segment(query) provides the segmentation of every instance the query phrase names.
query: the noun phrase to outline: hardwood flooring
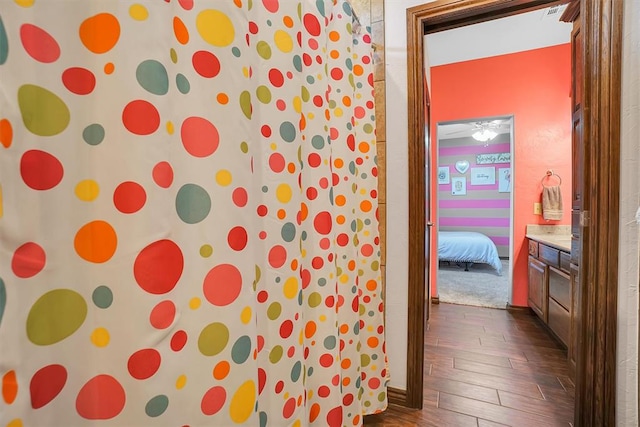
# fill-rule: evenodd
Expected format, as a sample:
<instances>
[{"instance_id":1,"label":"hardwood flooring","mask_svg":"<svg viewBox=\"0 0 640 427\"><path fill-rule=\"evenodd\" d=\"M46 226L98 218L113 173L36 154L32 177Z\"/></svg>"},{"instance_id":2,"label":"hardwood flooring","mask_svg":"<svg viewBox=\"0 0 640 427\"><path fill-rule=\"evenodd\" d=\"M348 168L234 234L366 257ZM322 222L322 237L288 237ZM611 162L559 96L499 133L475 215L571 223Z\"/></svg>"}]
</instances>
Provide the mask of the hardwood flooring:
<instances>
[{"instance_id":1,"label":"hardwood flooring","mask_svg":"<svg viewBox=\"0 0 640 427\"><path fill-rule=\"evenodd\" d=\"M509 312L502 310L440 303L433 306L425 340L424 406L422 410L414 410L392 405L383 413L365 417L364 425L379 426L485 427L502 426L527 427L572 426L573 420L575 387L568 375L566 353L533 314Z\"/></svg>"}]
</instances>

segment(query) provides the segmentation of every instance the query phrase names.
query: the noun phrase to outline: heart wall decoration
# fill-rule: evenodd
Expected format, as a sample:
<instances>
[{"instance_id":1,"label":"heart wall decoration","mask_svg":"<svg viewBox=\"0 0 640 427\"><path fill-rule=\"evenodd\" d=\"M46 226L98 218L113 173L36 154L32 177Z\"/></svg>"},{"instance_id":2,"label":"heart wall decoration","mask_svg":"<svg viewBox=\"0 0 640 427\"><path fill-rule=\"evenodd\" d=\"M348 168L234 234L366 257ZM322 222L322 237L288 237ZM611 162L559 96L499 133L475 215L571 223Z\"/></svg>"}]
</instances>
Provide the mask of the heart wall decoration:
<instances>
[{"instance_id":1,"label":"heart wall decoration","mask_svg":"<svg viewBox=\"0 0 640 427\"><path fill-rule=\"evenodd\" d=\"M470 161L463 160L461 161L457 161L455 164L455 168L459 173L463 174L468 170L470 165L469 162Z\"/></svg>"}]
</instances>

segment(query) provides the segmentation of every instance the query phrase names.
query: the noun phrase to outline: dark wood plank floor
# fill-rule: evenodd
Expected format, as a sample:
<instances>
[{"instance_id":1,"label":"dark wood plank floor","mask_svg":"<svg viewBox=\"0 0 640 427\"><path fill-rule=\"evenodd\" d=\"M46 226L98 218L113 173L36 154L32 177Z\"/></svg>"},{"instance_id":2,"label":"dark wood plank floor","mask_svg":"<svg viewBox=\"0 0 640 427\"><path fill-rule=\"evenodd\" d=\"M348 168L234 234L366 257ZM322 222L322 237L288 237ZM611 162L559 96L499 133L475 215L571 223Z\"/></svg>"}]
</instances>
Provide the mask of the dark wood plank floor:
<instances>
[{"instance_id":1,"label":"dark wood plank floor","mask_svg":"<svg viewBox=\"0 0 640 427\"><path fill-rule=\"evenodd\" d=\"M566 353L533 314L517 313L494 309L447 304L433 305L425 342L424 406L422 410L412 410L392 405L383 413L366 417L364 425L391 426L476 427L506 426L523 427L572 426L575 388L568 374Z\"/></svg>"}]
</instances>

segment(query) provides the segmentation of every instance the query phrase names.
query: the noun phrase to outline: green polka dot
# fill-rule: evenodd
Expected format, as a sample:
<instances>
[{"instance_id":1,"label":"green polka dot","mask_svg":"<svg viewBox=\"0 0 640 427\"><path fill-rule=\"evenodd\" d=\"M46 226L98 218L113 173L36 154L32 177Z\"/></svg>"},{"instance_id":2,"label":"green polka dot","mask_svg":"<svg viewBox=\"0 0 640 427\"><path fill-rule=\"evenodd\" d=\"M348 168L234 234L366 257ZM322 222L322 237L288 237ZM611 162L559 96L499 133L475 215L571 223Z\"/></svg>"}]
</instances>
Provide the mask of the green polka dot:
<instances>
[{"instance_id":1,"label":"green polka dot","mask_svg":"<svg viewBox=\"0 0 640 427\"><path fill-rule=\"evenodd\" d=\"M309 295L308 299L308 303L311 308L314 308L318 306L322 303L322 299L321 295L317 292L314 292Z\"/></svg>"},{"instance_id":2,"label":"green polka dot","mask_svg":"<svg viewBox=\"0 0 640 427\"><path fill-rule=\"evenodd\" d=\"M272 302L269 306L267 310L267 315L270 320L275 320L280 316L282 309L281 304L277 302Z\"/></svg>"},{"instance_id":3,"label":"green polka dot","mask_svg":"<svg viewBox=\"0 0 640 427\"><path fill-rule=\"evenodd\" d=\"M92 124L86 127L83 131L83 140L88 144L94 146L98 145L103 142L105 135L105 131L102 125L95 123L97 124Z\"/></svg>"},{"instance_id":4,"label":"green polka dot","mask_svg":"<svg viewBox=\"0 0 640 427\"><path fill-rule=\"evenodd\" d=\"M296 129L293 123L286 121L282 123L281 124L279 130L281 138L285 141L288 142L292 142L295 140L296 136Z\"/></svg>"},{"instance_id":5,"label":"green polka dot","mask_svg":"<svg viewBox=\"0 0 640 427\"><path fill-rule=\"evenodd\" d=\"M24 125L32 133L39 136L51 136L56 135L64 131L70 122L70 112L67 106L62 99L52 92L36 85L27 84L22 86L18 90L18 102Z\"/></svg>"},{"instance_id":6,"label":"green polka dot","mask_svg":"<svg viewBox=\"0 0 640 427\"><path fill-rule=\"evenodd\" d=\"M208 193L201 187L195 184L185 184L180 189L176 197L176 210L181 220L188 224L192 224L199 223L207 217L211 209L211 199Z\"/></svg>"},{"instance_id":7,"label":"green polka dot","mask_svg":"<svg viewBox=\"0 0 640 427\"><path fill-rule=\"evenodd\" d=\"M87 305L83 297L75 291L68 289L55 289L44 294L34 303L29 312L26 323L27 338L34 344L43 346L54 344L63 340L76 332L85 321L87 313Z\"/></svg>"},{"instance_id":8,"label":"green polka dot","mask_svg":"<svg viewBox=\"0 0 640 427\"><path fill-rule=\"evenodd\" d=\"M241 109L244 115L249 119L251 119L252 115L251 108L251 96L250 92L246 91L243 91L240 95L239 100Z\"/></svg>"},{"instance_id":9,"label":"green polka dot","mask_svg":"<svg viewBox=\"0 0 640 427\"><path fill-rule=\"evenodd\" d=\"M249 357L251 353L251 339L247 336L241 336L235 343L232 348L231 355L233 362L237 364L241 364L245 362Z\"/></svg>"},{"instance_id":10,"label":"green polka dot","mask_svg":"<svg viewBox=\"0 0 640 427\"><path fill-rule=\"evenodd\" d=\"M170 51L170 58L173 63L176 64L178 60L176 51L174 50L176 49L171 48Z\"/></svg>"},{"instance_id":11,"label":"green polka dot","mask_svg":"<svg viewBox=\"0 0 640 427\"><path fill-rule=\"evenodd\" d=\"M256 46L257 51L260 57L266 60L270 59L272 53L270 45L267 42L263 41L259 41Z\"/></svg>"},{"instance_id":12,"label":"green polka dot","mask_svg":"<svg viewBox=\"0 0 640 427\"><path fill-rule=\"evenodd\" d=\"M169 398L165 395L158 395L149 400L145 407L145 413L150 417L157 417L163 414L166 410L169 404Z\"/></svg>"},{"instance_id":13,"label":"green polka dot","mask_svg":"<svg viewBox=\"0 0 640 427\"><path fill-rule=\"evenodd\" d=\"M325 140L322 136L318 135L314 135L311 142L313 147L319 150L323 148L325 144Z\"/></svg>"},{"instance_id":14,"label":"green polka dot","mask_svg":"<svg viewBox=\"0 0 640 427\"><path fill-rule=\"evenodd\" d=\"M228 344L229 336L229 331L226 325L216 322L208 325L201 331L198 340L198 348L201 353L206 356L215 356L224 350Z\"/></svg>"},{"instance_id":15,"label":"green polka dot","mask_svg":"<svg viewBox=\"0 0 640 427\"><path fill-rule=\"evenodd\" d=\"M155 60L145 60L139 64L136 70L136 78L138 82L144 89L153 94L158 95L163 95L167 94L169 86L169 81L167 71L163 64Z\"/></svg>"},{"instance_id":16,"label":"green polka dot","mask_svg":"<svg viewBox=\"0 0 640 427\"><path fill-rule=\"evenodd\" d=\"M111 306L113 299L113 294L109 287L103 285L96 288L92 294L92 299L95 305L100 308L105 309Z\"/></svg>"},{"instance_id":17,"label":"green polka dot","mask_svg":"<svg viewBox=\"0 0 640 427\"><path fill-rule=\"evenodd\" d=\"M301 372L302 370L302 366L300 361L297 361L292 368L291 373L291 379L293 382L297 382L300 377Z\"/></svg>"},{"instance_id":18,"label":"green polka dot","mask_svg":"<svg viewBox=\"0 0 640 427\"><path fill-rule=\"evenodd\" d=\"M269 88L266 86L262 85L257 88L256 93L258 100L264 104L266 104L270 103L272 97Z\"/></svg>"},{"instance_id":19,"label":"green polka dot","mask_svg":"<svg viewBox=\"0 0 640 427\"><path fill-rule=\"evenodd\" d=\"M200 255L205 258L207 258L211 256L213 252L213 249L211 245L207 244L203 245L202 245L200 249Z\"/></svg>"},{"instance_id":20,"label":"green polka dot","mask_svg":"<svg viewBox=\"0 0 640 427\"><path fill-rule=\"evenodd\" d=\"M296 228L294 224L290 222L284 224L281 230L281 234L282 238L285 242L292 242L295 238L296 232Z\"/></svg>"},{"instance_id":21,"label":"green polka dot","mask_svg":"<svg viewBox=\"0 0 640 427\"><path fill-rule=\"evenodd\" d=\"M334 336L329 336L324 339L324 347L329 350L331 350L335 348L336 346L336 337Z\"/></svg>"},{"instance_id":22,"label":"green polka dot","mask_svg":"<svg viewBox=\"0 0 640 427\"><path fill-rule=\"evenodd\" d=\"M245 154L248 153L249 149L247 142L243 141L240 145L240 147L241 151Z\"/></svg>"},{"instance_id":23,"label":"green polka dot","mask_svg":"<svg viewBox=\"0 0 640 427\"><path fill-rule=\"evenodd\" d=\"M276 345L271 351L269 355L269 359L272 364L275 364L279 362L283 355L283 349L280 345Z\"/></svg>"},{"instance_id":24,"label":"green polka dot","mask_svg":"<svg viewBox=\"0 0 640 427\"><path fill-rule=\"evenodd\" d=\"M176 76L176 85L178 89L182 94L186 94L189 93L190 89L190 84L187 78L182 74L178 73Z\"/></svg>"}]
</instances>

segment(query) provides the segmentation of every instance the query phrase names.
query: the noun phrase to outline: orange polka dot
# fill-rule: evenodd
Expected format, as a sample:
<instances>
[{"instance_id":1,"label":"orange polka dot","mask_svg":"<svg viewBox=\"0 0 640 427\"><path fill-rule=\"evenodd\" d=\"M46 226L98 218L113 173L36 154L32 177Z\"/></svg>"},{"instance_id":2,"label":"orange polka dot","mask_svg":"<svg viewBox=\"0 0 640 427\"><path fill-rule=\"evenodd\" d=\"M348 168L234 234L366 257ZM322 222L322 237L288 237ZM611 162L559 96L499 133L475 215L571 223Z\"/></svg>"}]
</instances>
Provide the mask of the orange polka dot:
<instances>
[{"instance_id":1,"label":"orange polka dot","mask_svg":"<svg viewBox=\"0 0 640 427\"><path fill-rule=\"evenodd\" d=\"M377 337L369 337L367 340L367 344L370 348L374 348L378 346L379 342L379 341Z\"/></svg>"},{"instance_id":2,"label":"orange polka dot","mask_svg":"<svg viewBox=\"0 0 640 427\"><path fill-rule=\"evenodd\" d=\"M343 386L345 387L349 385L350 383L350 379L349 377L345 377L342 382Z\"/></svg>"},{"instance_id":3,"label":"orange polka dot","mask_svg":"<svg viewBox=\"0 0 640 427\"><path fill-rule=\"evenodd\" d=\"M17 396L18 388L17 380L16 376L15 371L11 370L2 376L2 394L4 401L8 404L12 404Z\"/></svg>"},{"instance_id":4,"label":"orange polka dot","mask_svg":"<svg viewBox=\"0 0 640 427\"><path fill-rule=\"evenodd\" d=\"M359 426L361 424L360 421L360 417L359 415L355 415L354 419L353 420L353 425L355 426Z\"/></svg>"},{"instance_id":5,"label":"orange polka dot","mask_svg":"<svg viewBox=\"0 0 640 427\"><path fill-rule=\"evenodd\" d=\"M345 216L341 215L340 215L336 217L336 222L340 225L344 224L346 220Z\"/></svg>"},{"instance_id":6,"label":"orange polka dot","mask_svg":"<svg viewBox=\"0 0 640 427\"><path fill-rule=\"evenodd\" d=\"M292 271L296 271L298 268L298 263L297 259L294 259L291 263L291 269Z\"/></svg>"},{"instance_id":7,"label":"orange polka dot","mask_svg":"<svg viewBox=\"0 0 640 427\"><path fill-rule=\"evenodd\" d=\"M294 163L292 162L288 164L287 168L289 172L290 173L294 173L296 171L296 167Z\"/></svg>"},{"instance_id":8,"label":"orange polka dot","mask_svg":"<svg viewBox=\"0 0 640 427\"><path fill-rule=\"evenodd\" d=\"M338 158L339 159L335 159L334 164L335 167L338 168L342 168L344 165L344 161L342 159Z\"/></svg>"},{"instance_id":9,"label":"orange polka dot","mask_svg":"<svg viewBox=\"0 0 640 427\"><path fill-rule=\"evenodd\" d=\"M304 130L306 127L306 120L304 115L302 113L301 116L299 123L300 130Z\"/></svg>"},{"instance_id":10,"label":"orange polka dot","mask_svg":"<svg viewBox=\"0 0 640 427\"><path fill-rule=\"evenodd\" d=\"M0 122L0 142L5 148L9 148L12 143L13 134L13 130L10 122L6 119L2 119Z\"/></svg>"},{"instance_id":11,"label":"orange polka dot","mask_svg":"<svg viewBox=\"0 0 640 427\"><path fill-rule=\"evenodd\" d=\"M320 413L320 406L318 403L314 403L311 407L310 409L309 416L309 420L312 424L315 421Z\"/></svg>"},{"instance_id":12,"label":"orange polka dot","mask_svg":"<svg viewBox=\"0 0 640 427\"><path fill-rule=\"evenodd\" d=\"M329 38L330 40L335 42L339 40L340 38L340 34L336 31L331 31L329 34Z\"/></svg>"},{"instance_id":13,"label":"orange polka dot","mask_svg":"<svg viewBox=\"0 0 640 427\"><path fill-rule=\"evenodd\" d=\"M109 75L113 73L115 69L115 67L113 63L110 62L105 64L104 69L105 74Z\"/></svg>"},{"instance_id":14,"label":"orange polka dot","mask_svg":"<svg viewBox=\"0 0 640 427\"><path fill-rule=\"evenodd\" d=\"M329 109L325 109L325 118L328 120L332 119L331 118L330 111Z\"/></svg>"},{"instance_id":15,"label":"orange polka dot","mask_svg":"<svg viewBox=\"0 0 640 427\"><path fill-rule=\"evenodd\" d=\"M218 380L223 380L221 379L227 378L226 377L230 371L230 364L226 361L222 361L217 364L216 365L213 370L213 377Z\"/></svg>"},{"instance_id":16,"label":"orange polka dot","mask_svg":"<svg viewBox=\"0 0 640 427\"><path fill-rule=\"evenodd\" d=\"M178 16L173 18L173 28L175 36L178 42L183 45L187 44L189 40L189 34L187 28L184 23Z\"/></svg>"},{"instance_id":17,"label":"orange polka dot","mask_svg":"<svg viewBox=\"0 0 640 427\"><path fill-rule=\"evenodd\" d=\"M286 216L286 211L283 209L279 209L277 213L277 217L280 219L284 219Z\"/></svg>"},{"instance_id":18,"label":"orange polka dot","mask_svg":"<svg viewBox=\"0 0 640 427\"><path fill-rule=\"evenodd\" d=\"M366 288L370 291L374 291L377 287L377 282L374 280L368 280L366 284Z\"/></svg>"},{"instance_id":19,"label":"orange polka dot","mask_svg":"<svg viewBox=\"0 0 640 427\"><path fill-rule=\"evenodd\" d=\"M234 0L234 4L239 8L243 7L242 6L242 1L240 0Z\"/></svg>"},{"instance_id":20,"label":"orange polka dot","mask_svg":"<svg viewBox=\"0 0 640 427\"><path fill-rule=\"evenodd\" d=\"M87 261L97 263L102 263L108 261L112 257L116 250L117 246L117 236L115 231L111 225L104 221L97 220L87 223L77 231L74 241L74 247L79 256Z\"/></svg>"},{"instance_id":21,"label":"orange polka dot","mask_svg":"<svg viewBox=\"0 0 640 427\"><path fill-rule=\"evenodd\" d=\"M362 142L359 144L359 148L360 152L365 153L367 153L370 149L370 144L367 142Z\"/></svg>"},{"instance_id":22,"label":"orange polka dot","mask_svg":"<svg viewBox=\"0 0 640 427\"><path fill-rule=\"evenodd\" d=\"M226 105L229 101L229 96L224 93L219 93L216 98L219 104L220 103L222 105Z\"/></svg>"},{"instance_id":23,"label":"orange polka dot","mask_svg":"<svg viewBox=\"0 0 640 427\"><path fill-rule=\"evenodd\" d=\"M372 205L370 201L366 200L365 200L360 203L360 208L362 212L368 212L372 209Z\"/></svg>"},{"instance_id":24,"label":"orange polka dot","mask_svg":"<svg viewBox=\"0 0 640 427\"><path fill-rule=\"evenodd\" d=\"M351 360L349 359L344 359L343 361L342 359L341 365L342 369L348 369L351 365Z\"/></svg>"},{"instance_id":25,"label":"orange polka dot","mask_svg":"<svg viewBox=\"0 0 640 427\"><path fill-rule=\"evenodd\" d=\"M300 216L302 221L304 221L308 216L308 208L306 204L304 203L301 204Z\"/></svg>"},{"instance_id":26,"label":"orange polka dot","mask_svg":"<svg viewBox=\"0 0 640 427\"><path fill-rule=\"evenodd\" d=\"M350 260L348 264L348 270L350 271L354 271L356 267L356 264L354 260Z\"/></svg>"},{"instance_id":27,"label":"orange polka dot","mask_svg":"<svg viewBox=\"0 0 640 427\"><path fill-rule=\"evenodd\" d=\"M362 66L358 64L357 64L353 66L353 73L357 76L361 76L364 72L364 70Z\"/></svg>"},{"instance_id":28,"label":"orange polka dot","mask_svg":"<svg viewBox=\"0 0 640 427\"><path fill-rule=\"evenodd\" d=\"M316 324L316 323L312 321L308 321L305 327L305 336L308 340L309 339L315 335L317 329Z\"/></svg>"},{"instance_id":29,"label":"orange polka dot","mask_svg":"<svg viewBox=\"0 0 640 427\"><path fill-rule=\"evenodd\" d=\"M330 53L330 57L333 59L338 59L340 55L338 51L336 50L332 50Z\"/></svg>"},{"instance_id":30,"label":"orange polka dot","mask_svg":"<svg viewBox=\"0 0 640 427\"><path fill-rule=\"evenodd\" d=\"M348 107L351 105L351 98L348 96L344 96L342 99L343 104Z\"/></svg>"},{"instance_id":31,"label":"orange polka dot","mask_svg":"<svg viewBox=\"0 0 640 427\"><path fill-rule=\"evenodd\" d=\"M98 54L104 53L112 49L118 41L120 34L120 25L118 19L113 15L109 13L100 13L84 20L79 29L79 35L82 42L91 52Z\"/></svg>"},{"instance_id":32,"label":"orange polka dot","mask_svg":"<svg viewBox=\"0 0 640 427\"><path fill-rule=\"evenodd\" d=\"M349 332L349 326L345 324L344 324L339 327L340 333L345 334Z\"/></svg>"},{"instance_id":33,"label":"orange polka dot","mask_svg":"<svg viewBox=\"0 0 640 427\"><path fill-rule=\"evenodd\" d=\"M346 202L346 197L343 195L339 195L335 197L335 202L337 206L344 206Z\"/></svg>"},{"instance_id":34,"label":"orange polka dot","mask_svg":"<svg viewBox=\"0 0 640 427\"><path fill-rule=\"evenodd\" d=\"M288 28L292 28L294 24L293 19L289 16L285 16L283 19L283 21L284 25Z\"/></svg>"}]
</instances>

